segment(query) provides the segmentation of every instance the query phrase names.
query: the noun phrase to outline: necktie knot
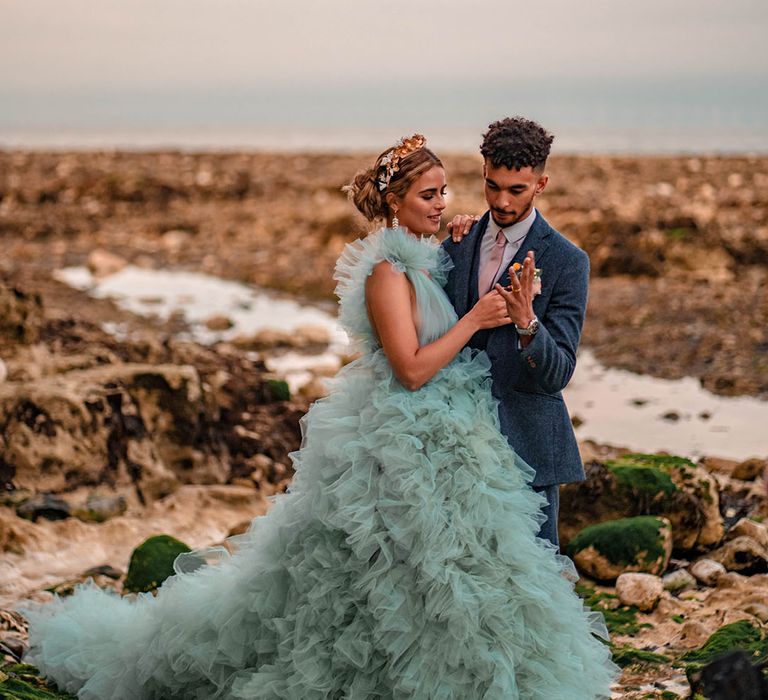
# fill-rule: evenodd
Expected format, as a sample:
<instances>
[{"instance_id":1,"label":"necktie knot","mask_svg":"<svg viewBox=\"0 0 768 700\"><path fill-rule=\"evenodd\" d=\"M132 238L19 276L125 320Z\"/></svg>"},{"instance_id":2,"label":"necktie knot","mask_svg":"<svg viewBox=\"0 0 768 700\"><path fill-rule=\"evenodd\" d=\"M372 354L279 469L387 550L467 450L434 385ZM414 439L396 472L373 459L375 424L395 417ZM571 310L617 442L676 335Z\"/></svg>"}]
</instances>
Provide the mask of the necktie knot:
<instances>
[{"instance_id":1,"label":"necktie knot","mask_svg":"<svg viewBox=\"0 0 768 700\"><path fill-rule=\"evenodd\" d=\"M500 247L506 245L507 241L505 236L503 230L500 229L497 234L495 242L495 245Z\"/></svg>"}]
</instances>

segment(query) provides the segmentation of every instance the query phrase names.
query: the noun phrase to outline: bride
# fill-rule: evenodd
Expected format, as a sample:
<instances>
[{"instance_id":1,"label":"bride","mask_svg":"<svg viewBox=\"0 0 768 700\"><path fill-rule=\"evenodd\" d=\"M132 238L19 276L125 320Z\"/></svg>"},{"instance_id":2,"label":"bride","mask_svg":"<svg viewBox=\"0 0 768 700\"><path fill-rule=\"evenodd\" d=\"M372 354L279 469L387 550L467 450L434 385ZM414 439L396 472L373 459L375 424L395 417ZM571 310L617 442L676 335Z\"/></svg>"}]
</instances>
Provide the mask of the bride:
<instances>
[{"instance_id":1,"label":"bride","mask_svg":"<svg viewBox=\"0 0 768 700\"><path fill-rule=\"evenodd\" d=\"M233 555L191 571L181 563L159 591L130 600L87 583L68 598L29 608L30 648L26 658L62 688L89 700L196 698L403 700L581 700L607 698L616 672L607 646L594 635L608 636L599 616L586 610L573 589L571 564L538 536L544 499L529 487L534 471L514 453L499 430L497 404L491 395L488 356L464 347L476 330L510 323L503 297L491 291L459 320L441 287L452 264L435 239L419 236L438 232L445 203L445 171L437 157L418 134L387 149L345 189L368 220L387 224L346 248L335 267L341 322L362 353L339 372L329 396L315 403L302 421L303 445L292 457L297 471L292 485L265 516L255 519Z\"/></svg>"}]
</instances>

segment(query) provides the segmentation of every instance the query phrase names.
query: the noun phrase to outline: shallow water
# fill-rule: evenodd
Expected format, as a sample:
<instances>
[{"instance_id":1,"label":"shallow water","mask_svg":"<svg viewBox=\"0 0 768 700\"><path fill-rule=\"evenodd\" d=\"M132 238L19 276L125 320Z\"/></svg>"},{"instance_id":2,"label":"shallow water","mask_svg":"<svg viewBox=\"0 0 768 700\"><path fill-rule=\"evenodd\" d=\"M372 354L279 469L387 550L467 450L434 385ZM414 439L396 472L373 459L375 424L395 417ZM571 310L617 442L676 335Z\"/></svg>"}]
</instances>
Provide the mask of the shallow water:
<instances>
[{"instance_id":1,"label":"shallow water","mask_svg":"<svg viewBox=\"0 0 768 700\"><path fill-rule=\"evenodd\" d=\"M645 451L664 450L694 458L706 455L737 459L768 456L768 402L750 397L721 397L702 389L697 379L667 380L603 367L588 349L582 349L575 374L564 394L571 415L583 421L576 430L577 437ZM198 273L144 269L129 266L114 275L96 281L85 268L67 268L56 274L59 279L96 297L112 297L119 306L139 314L168 318L171 314L181 312L190 325L189 337L201 343L210 343L265 329L289 331L306 324L327 328L331 342L327 351L319 355L308 355L295 352L265 357L268 368L286 378L294 391L311 379L314 373L326 376L336 371L341 364L340 356L348 351L348 339L333 315L318 307L303 305L292 299L280 298L249 286ZM210 331L203 322L214 315L226 315L235 325L226 331ZM110 332L121 332L119 327L109 327Z\"/></svg>"}]
</instances>

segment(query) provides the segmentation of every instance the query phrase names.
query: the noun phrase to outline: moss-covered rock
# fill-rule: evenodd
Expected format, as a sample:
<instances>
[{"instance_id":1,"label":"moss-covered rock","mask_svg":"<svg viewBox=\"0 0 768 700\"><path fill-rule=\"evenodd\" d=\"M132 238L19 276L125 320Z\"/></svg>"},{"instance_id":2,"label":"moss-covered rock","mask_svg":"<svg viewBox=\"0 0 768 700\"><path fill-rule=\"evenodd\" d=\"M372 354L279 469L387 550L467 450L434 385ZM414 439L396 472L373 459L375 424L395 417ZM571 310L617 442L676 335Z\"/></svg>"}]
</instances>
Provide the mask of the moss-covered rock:
<instances>
[{"instance_id":1,"label":"moss-covered rock","mask_svg":"<svg viewBox=\"0 0 768 700\"><path fill-rule=\"evenodd\" d=\"M724 626L717 630L700 648L692 650L684 654L680 660L686 664L686 672L690 678L692 674L696 673L707 664L726 652L738 649L742 649L751 655L753 662L760 662L768 659L768 640L765 632L745 619Z\"/></svg>"},{"instance_id":2,"label":"moss-covered rock","mask_svg":"<svg viewBox=\"0 0 768 700\"><path fill-rule=\"evenodd\" d=\"M666 518L651 516L639 516L600 523L589 526L583 530L572 540L567 549L580 571L593 578L604 581L614 580L623 572L634 571L661 575L667 567L672 549L672 536L670 523Z\"/></svg>"},{"instance_id":3,"label":"moss-covered rock","mask_svg":"<svg viewBox=\"0 0 768 700\"><path fill-rule=\"evenodd\" d=\"M76 700L74 696L56 690L54 686L40 677L39 672L35 667L25 664L10 664L0 668L0 698L7 700Z\"/></svg>"},{"instance_id":4,"label":"moss-covered rock","mask_svg":"<svg viewBox=\"0 0 768 700\"><path fill-rule=\"evenodd\" d=\"M129 568L123 587L126 592L146 592L154 590L160 586L166 578L174 574L173 563L179 554L190 551L189 547L173 537L166 535L157 535L149 538L133 551L130 559Z\"/></svg>"},{"instance_id":5,"label":"moss-covered rock","mask_svg":"<svg viewBox=\"0 0 768 700\"><path fill-rule=\"evenodd\" d=\"M286 401L290 400L290 388L286 381L277 379L268 379L266 383L267 389L272 400L275 401Z\"/></svg>"},{"instance_id":6,"label":"moss-covered rock","mask_svg":"<svg viewBox=\"0 0 768 700\"><path fill-rule=\"evenodd\" d=\"M604 521L643 515L662 515L671 521L674 547L679 550L699 549L717 544L723 538L723 521L719 509L719 496L716 482L711 474L688 459L672 455L629 453L600 462L593 462L587 465L587 481L568 485L561 490L561 506L560 529L561 541L566 545L584 527Z\"/></svg>"}]
</instances>

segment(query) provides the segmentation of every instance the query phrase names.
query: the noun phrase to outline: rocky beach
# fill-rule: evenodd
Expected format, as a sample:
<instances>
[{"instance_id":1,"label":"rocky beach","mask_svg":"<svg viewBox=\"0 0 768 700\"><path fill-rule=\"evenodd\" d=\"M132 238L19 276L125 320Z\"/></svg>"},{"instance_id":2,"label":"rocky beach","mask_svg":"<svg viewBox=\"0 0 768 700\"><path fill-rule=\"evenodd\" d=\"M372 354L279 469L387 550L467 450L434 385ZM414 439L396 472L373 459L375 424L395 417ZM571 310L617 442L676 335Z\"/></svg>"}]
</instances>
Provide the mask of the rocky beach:
<instances>
[{"instance_id":1,"label":"rocky beach","mask_svg":"<svg viewBox=\"0 0 768 700\"><path fill-rule=\"evenodd\" d=\"M16 609L23 599L45 600L89 578L127 594L156 587L168 575L168 552L219 544L269 508L269 497L285 490L293 474L289 453L300 445L300 417L326 389L324 380L349 358L333 329L333 265L343 246L367 230L340 190L371 154L52 152L0 151L0 389L0 649L7 664L0 671L0 693L10 698L53 697L31 670L18 665L26 628ZM768 403L768 157L553 156L548 187L539 204L549 222L589 253L592 266L589 307L582 345L603 367L668 380L692 378L709 394ZM664 454L650 436L646 445L581 441L588 481L562 488L562 544L583 575L578 587L586 602L606 615L614 657L624 670L615 698L689 698L705 665L723 651L742 647L755 662L768 658L768 473L768 439L737 459L732 452ZM246 294L227 309L191 313L190 291L157 291L148 280L176 273L205 276L259 290L267 305L256 326L242 320L259 305ZM484 210L479 156L449 155L444 158L451 195L445 217ZM672 406L662 418L670 430L684 430L685 409ZM129 272L133 307L107 285ZM283 323L294 307L316 314L289 326ZM627 423L645 398L627 395ZM704 430L712 418L702 409L691 424ZM158 534L170 539L148 542L142 558L135 548Z\"/></svg>"}]
</instances>

